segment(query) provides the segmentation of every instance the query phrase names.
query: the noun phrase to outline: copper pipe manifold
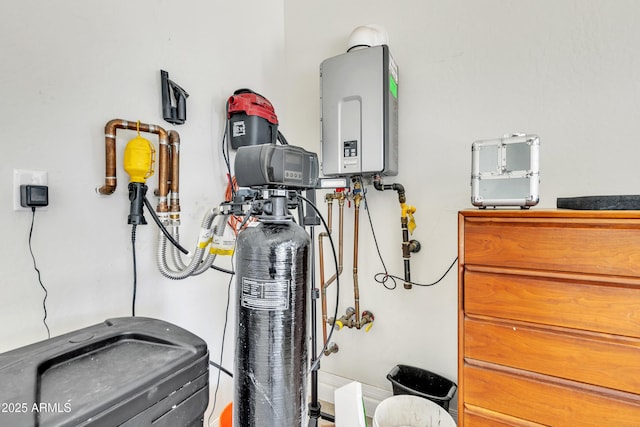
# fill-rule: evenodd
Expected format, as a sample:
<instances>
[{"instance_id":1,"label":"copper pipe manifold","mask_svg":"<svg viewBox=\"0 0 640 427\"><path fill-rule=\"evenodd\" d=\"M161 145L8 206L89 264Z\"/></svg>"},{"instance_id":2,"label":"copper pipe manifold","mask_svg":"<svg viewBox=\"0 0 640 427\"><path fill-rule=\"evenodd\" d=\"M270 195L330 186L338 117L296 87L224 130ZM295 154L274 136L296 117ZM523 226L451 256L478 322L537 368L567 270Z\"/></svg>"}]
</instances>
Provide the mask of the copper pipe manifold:
<instances>
[{"instance_id":1,"label":"copper pipe manifold","mask_svg":"<svg viewBox=\"0 0 640 427\"><path fill-rule=\"evenodd\" d=\"M157 212L164 220L169 214L173 222L178 222L180 209L179 200L179 151L180 141L179 134L172 129L169 133L160 126L134 121L128 121L120 119L114 119L105 124L105 183L95 190L101 195L112 195L117 187L116 168L116 133L117 129L137 130L141 132L156 134L159 139L159 164L158 189L154 192L158 198ZM171 190L171 200L169 205L167 198Z\"/></svg>"},{"instance_id":2,"label":"copper pipe manifold","mask_svg":"<svg viewBox=\"0 0 640 427\"><path fill-rule=\"evenodd\" d=\"M336 325L338 330L345 326L358 329L364 328L368 332L373 325L374 317L370 311L364 311L361 317L360 308L360 295L358 279L359 237L359 226L360 206L364 198L361 184L356 182L353 193L348 195L343 191L326 194L325 199L328 205L328 230L319 234L319 270L321 289L323 343L328 346L324 354L328 355L339 350L337 345L327 342L327 325ZM353 264L352 276L353 282L354 307L349 307L346 314L338 319L327 317L327 289L343 271L343 240L344 204L346 200L353 200L354 204ZM339 264L337 273L332 275L329 279L325 281L325 271L323 239L332 233L332 212L333 200L339 200Z\"/></svg>"}]
</instances>

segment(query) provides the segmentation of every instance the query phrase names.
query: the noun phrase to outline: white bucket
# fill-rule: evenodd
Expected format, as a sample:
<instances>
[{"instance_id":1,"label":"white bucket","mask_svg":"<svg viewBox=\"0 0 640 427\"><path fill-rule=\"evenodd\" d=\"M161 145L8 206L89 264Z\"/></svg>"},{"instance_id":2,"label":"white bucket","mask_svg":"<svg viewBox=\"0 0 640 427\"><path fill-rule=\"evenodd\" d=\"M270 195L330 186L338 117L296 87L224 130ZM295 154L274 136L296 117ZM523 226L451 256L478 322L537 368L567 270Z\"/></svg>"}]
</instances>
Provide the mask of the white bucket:
<instances>
[{"instance_id":1,"label":"white bucket","mask_svg":"<svg viewBox=\"0 0 640 427\"><path fill-rule=\"evenodd\" d=\"M382 401L375 410L373 422L373 427L456 427L455 422L448 412L435 403L429 400L418 396L410 395L395 395Z\"/></svg>"}]
</instances>

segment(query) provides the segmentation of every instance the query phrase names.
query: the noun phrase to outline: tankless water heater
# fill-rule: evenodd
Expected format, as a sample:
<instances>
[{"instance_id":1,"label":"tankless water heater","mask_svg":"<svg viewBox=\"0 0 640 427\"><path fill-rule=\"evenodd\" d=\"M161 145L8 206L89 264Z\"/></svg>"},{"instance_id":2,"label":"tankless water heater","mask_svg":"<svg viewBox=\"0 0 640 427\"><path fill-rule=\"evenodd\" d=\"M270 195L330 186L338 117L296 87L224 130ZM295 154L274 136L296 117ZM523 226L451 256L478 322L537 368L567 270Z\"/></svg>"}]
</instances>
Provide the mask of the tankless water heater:
<instances>
[{"instance_id":1,"label":"tankless water heater","mask_svg":"<svg viewBox=\"0 0 640 427\"><path fill-rule=\"evenodd\" d=\"M354 50L325 60L320 65L322 171L325 176L378 175L395 176L398 171L398 69L386 44Z\"/></svg>"}]
</instances>

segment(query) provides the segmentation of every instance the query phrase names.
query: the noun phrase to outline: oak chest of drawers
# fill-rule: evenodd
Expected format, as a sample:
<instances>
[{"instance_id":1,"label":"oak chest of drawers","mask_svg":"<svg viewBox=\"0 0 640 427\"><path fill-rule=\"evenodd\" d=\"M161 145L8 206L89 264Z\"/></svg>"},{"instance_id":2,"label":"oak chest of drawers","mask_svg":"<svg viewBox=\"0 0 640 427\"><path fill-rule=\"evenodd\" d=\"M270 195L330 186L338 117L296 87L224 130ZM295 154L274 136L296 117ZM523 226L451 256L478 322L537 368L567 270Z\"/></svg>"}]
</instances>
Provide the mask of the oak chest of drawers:
<instances>
[{"instance_id":1,"label":"oak chest of drawers","mask_svg":"<svg viewBox=\"0 0 640 427\"><path fill-rule=\"evenodd\" d=\"M458 413L459 425L467 427L482 426L640 426L640 211L474 210L459 213L459 286Z\"/></svg>"}]
</instances>

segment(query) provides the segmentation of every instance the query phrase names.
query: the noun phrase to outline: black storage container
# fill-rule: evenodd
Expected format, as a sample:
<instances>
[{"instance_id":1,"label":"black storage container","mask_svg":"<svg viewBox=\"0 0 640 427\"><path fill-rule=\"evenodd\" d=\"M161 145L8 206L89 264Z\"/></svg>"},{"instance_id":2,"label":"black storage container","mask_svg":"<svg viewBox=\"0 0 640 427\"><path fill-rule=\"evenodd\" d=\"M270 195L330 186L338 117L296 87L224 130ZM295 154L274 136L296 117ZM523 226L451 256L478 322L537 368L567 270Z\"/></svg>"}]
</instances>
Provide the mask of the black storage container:
<instances>
[{"instance_id":1,"label":"black storage container","mask_svg":"<svg viewBox=\"0 0 640 427\"><path fill-rule=\"evenodd\" d=\"M278 120L273 105L263 96L248 89L239 89L234 92L234 95L229 98L227 104L227 116L228 120L227 129L227 137L233 149L238 149L239 147L246 146L266 144L275 144L278 137Z\"/></svg>"},{"instance_id":2,"label":"black storage container","mask_svg":"<svg viewBox=\"0 0 640 427\"><path fill-rule=\"evenodd\" d=\"M434 373L418 368L406 365L397 365L388 373L387 378L392 384L393 391L394 395L399 395L406 394L419 396L430 400L448 410L450 401L456 393L457 385L451 381Z\"/></svg>"},{"instance_id":3,"label":"black storage container","mask_svg":"<svg viewBox=\"0 0 640 427\"><path fill-rule=\"evenodd\" d=\"M0 354L0 424L14 427L49 426L61 427L80 426L103 427L124 426L201 427L208 402L208 350L204 341L187 331L169 323L153 319L135 317L110 319L102 323L31 345Z\"/></svg>"}]
</instances>

